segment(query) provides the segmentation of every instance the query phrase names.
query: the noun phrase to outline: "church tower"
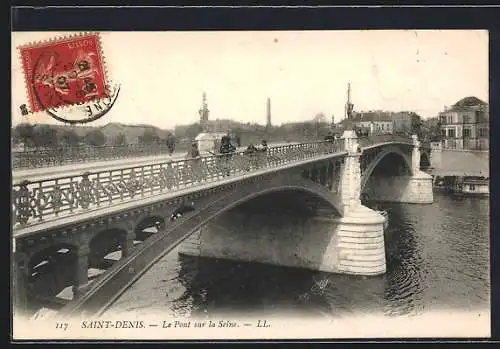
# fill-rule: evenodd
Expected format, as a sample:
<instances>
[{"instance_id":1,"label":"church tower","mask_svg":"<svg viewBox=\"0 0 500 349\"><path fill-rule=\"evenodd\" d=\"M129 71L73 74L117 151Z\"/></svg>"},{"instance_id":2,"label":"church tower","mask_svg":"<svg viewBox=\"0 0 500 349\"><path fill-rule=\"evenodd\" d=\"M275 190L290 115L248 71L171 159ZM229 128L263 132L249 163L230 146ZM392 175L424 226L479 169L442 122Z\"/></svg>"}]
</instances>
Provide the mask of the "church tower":
<instances>
[{"instance_id":1,"label":"church tower","mask_svg":"<svg viewBox=\"0 0 500 349\"><path fill-rule=\"evenodd\" d=\"M206 99L206 94L204 91L202 99L202 106L199 110L200 119L200 123L202 130L202 132L207 132L208 124L208 120L209 112Z\"/></svg>"}]
</instances>

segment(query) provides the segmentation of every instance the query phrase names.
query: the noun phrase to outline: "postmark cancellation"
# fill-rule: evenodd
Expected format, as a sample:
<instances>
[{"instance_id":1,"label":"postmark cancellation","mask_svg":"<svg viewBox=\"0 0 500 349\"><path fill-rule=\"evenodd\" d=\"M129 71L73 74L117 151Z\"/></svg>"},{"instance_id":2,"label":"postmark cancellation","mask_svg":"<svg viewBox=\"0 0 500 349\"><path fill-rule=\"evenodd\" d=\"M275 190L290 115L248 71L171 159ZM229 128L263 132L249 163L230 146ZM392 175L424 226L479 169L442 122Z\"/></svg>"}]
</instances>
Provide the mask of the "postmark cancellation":
<instances>
[{"instance_id":1,"label":"postmark cancellation","mask_svg":"<svg viewBox=\"0 0 500 349\"><path fill-rule=\"evenodd\" d=\"M22 62L22 66L30 111L33 113L50 110L55 111L74 106L80 106L88 103L111 98L112 92L102 48L100 33L95 32L89 33L80 33L33 43L18 46ZM85 120L62 120L67 122Z\"/></svg>"}]
</instances>

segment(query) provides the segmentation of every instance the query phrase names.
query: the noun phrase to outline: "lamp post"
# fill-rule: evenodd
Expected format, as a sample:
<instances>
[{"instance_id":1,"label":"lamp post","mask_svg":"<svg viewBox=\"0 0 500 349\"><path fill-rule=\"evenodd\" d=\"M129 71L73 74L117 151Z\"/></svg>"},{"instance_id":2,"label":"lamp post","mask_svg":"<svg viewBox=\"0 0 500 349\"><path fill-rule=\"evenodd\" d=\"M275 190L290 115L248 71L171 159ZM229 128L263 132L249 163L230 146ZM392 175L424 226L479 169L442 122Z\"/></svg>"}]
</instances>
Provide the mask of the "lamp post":
<instances>
[{"instance_id":1,"label":"lamp post","mask_svg":"<svg viewBox=\"0 0 500 349\"><path fill-rule=\"evenodd\" d=\"M345 107L345 129L348 130L353 130L352 117L354 104L351 101L351 85L352 84L348 83L347 95L347 99Z\"/></svg>"}]
</instances>

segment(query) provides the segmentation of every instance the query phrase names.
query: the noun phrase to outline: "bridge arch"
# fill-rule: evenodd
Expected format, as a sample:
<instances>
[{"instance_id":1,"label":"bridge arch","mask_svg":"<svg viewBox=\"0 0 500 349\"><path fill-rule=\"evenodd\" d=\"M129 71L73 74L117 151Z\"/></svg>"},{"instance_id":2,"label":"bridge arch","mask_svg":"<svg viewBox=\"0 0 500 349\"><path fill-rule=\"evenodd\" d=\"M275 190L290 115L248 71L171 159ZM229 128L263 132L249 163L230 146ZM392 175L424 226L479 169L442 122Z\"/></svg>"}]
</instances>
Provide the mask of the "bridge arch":
<instances>
[{"instance_id":1,"label":"bridge arch","mask_svg":"<svg viewBox=\"0 0 500 349\"><path fill-rule=\"evenodd\" d=\"M75 250L79 249L79 244L70 237L65 237L56 239L52 242L48 241L41 241L37 244L27 249L23 252L26 257L28 266L30 265L31 261L46 253L55 249L64 248L58 246L63 246L68 249Z\"/></svg>"},{"instance_id":2,"label":"bridge arch","mask_svg":"<svg viewBox=\"0 0 500 349\"><path fill-rule=\"evenodd\" d=\"M310 180L301 178L294 178L282 182L278 181L274 183L268 183L262 186L257 184L258 189L244 196L235 195L234 197L228 199L229 203L216 215L219 215L241 204L256 198L276 192L291 191L297 191L307 193L329 204L334 211L340 216L342 216L342 207L340 199L338 196L330 191L325 187Z\"/></svg>"},{"instance_id":3,"label":"bridge arch","mask_svg":"<svg viewBox=\"0 0 500 349\"><path fill-rule=\"evenodd\" d=\"M365 189L366 185L376 169L382 162L385 158L386 160L388 156L393 156L393 158L403 162L404 166L408 169L411 175L413 174L412 169L412 159L397 146L387 146L377 154L367 167L364 172L361 179L361 193Z\"/></svg>"},{"instance_id":4,"label":"bridge arch","mask_svg":"<svg viewBox=\"0 0 500 349\"><path fill-rule=\"evenodd\" d=\"M290 190L305 192L329 204L338 215L342 216L342 207L340 198L325 187L310 180L294 175L277 175L268 180L263 178L245 183L235 189L229 193L221 192L213 197L205 198L204 202L198 203L197 210L176 221L162 234L155 234L136 248L132 254L112 266L102 277L91 284L87 292L78 299L62 309L62 316L71 316L83 310L89 313L102 314L127 289L157 261L172 250L197 230L214 218L245 202L270 193Z\"/></svg>"},{"instance_id":5,"label":"bridge arch","mask_svg":"<svg viewBox=\"0 0 500 349\"><path fill-rule=\"evenodd\" d=\"M64 254L68 253L73 254L77 252L78 246L72 243L64 241L62 241L52 245L42 245L35 250L31 251L28 262L28 267L30 271L39 264L46 258L48 258L55 254L59 253ZM60 251L62 250L68 250L66 251Z\"/></svg>"},{"instance_id":6,"label":"bridge arch","mask_svg":"<svg viewBox=\"0 0 500 349\"><path fill-rule=\"evenodd\" d=\"M155 233L144 231L149 228L156 227L158 224L160 228L165 226L165 222L167 218L162 216L158 214L152 214L145 216L141 217L139 221L135 225L134 231L136 240L143 241Z\"/></svg>"},{"instance_id":7,"label":"bridge arch","mask_svg":"<svg viewBox=\"0 0 500 349\"><path fill-rule=\"evenodd\" d=\"M99 230L89 241L89 267L94 267L98 266L104 259L108 254L114 252L123 248L123 244L126 240L127 230L119 226L114 227L110 227L106 229Z\"/></svg>"},{"instance_id":8,"label":"bridge arch","mask_svg":"<svg viewBox=\"0 0 500 349\"><path fill-rule=\"evenodd\" d=\"M28 269L27 282L32 292L31 296L54 297L65 288L74 284L75 276L75 272L77 265L78 246L67 242L60 242L50 246L44 245L36 251L33 251L28 261Z\"/></svg>"}]
</instances>

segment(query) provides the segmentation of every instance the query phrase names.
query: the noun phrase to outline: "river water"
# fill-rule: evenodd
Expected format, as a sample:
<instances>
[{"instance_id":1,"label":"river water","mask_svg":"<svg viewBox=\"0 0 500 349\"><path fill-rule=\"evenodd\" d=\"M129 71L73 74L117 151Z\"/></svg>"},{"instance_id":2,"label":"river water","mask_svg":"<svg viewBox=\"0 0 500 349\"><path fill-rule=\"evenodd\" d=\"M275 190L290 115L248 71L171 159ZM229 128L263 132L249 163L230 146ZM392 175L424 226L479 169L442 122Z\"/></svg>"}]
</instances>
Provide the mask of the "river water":
<instances>
[{"instance_id":1,"label":"river water","mask_svg":"<svg viewBox=\"0 0 500 349\"><path fill-rule=\"evenodd\" d=\"M489 199L475 198L455 198L436 192L433 205L380 204L389 211L390 223L386 233L387 273L381 276L369 277L330 274L315 271L250 263L182 256L175 250L160 260L114 303L107 313L133 313L138 316L154 313L176 316L210 317L219 314L251 314L299 312L317 316L338 317L369 313L383 313L387 315L416 315L434 311L490 311Z\"/></svg>"}]
</instances>

